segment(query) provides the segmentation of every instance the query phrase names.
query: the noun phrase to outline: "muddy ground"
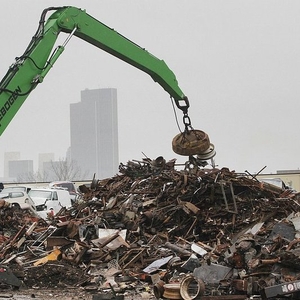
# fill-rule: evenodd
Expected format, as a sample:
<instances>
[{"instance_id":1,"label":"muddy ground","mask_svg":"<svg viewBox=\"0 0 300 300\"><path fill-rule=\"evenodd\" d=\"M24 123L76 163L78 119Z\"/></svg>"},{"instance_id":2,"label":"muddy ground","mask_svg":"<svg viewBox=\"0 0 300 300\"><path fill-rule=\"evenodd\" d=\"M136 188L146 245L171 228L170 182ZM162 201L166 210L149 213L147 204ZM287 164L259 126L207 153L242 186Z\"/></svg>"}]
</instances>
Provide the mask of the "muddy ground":
<instances>
[{"instance_id":1,"label":"muddy ground","mask_svg":"<svg viewBox=\"0 0 300 300\"><path fill-rule=\"evenodd\" d=\"M41 289L35 290L37 289L21 289L19 290L0 290L0 299L27 300L31 299L46 300L54 299L65 300L93 300L95 295L100 295L95 292L91 293L80 289L47 289L48 290ZM124 300L129 300L150 299L148 300L157 299L150 293L146 292L142 292L138 294L132 293L128 293L124 294Z\"/></svg>"},{"instance_id":2,"label":"muddy ground","mask_svg":"<svg viewBox=\"0 0 300 300\"><path fill-rule=\"evenodd\" d=\"M93 295L79 290L58 290L52 289L44 290L38 289L40 290L30 289L23 289L19 290L6 290L0 291L0 299L14 299L18 300L33 299L46 300L56 298L54 299L69 300L74 300L85 299L90 300L88 299L93 299Z\"/></svg>"}]
</instances>

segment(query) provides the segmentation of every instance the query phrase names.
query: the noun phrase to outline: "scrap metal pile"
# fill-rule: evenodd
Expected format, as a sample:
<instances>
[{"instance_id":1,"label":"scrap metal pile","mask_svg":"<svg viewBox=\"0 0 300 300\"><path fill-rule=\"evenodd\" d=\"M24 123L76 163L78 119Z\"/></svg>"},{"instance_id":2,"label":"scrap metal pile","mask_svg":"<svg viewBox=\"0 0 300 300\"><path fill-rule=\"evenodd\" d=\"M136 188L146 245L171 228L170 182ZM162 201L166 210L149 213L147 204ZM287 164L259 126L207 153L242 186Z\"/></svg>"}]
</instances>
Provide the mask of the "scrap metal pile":
<instances>
[{"instance_id":1,"label":"scrap metal pile","mask_svg":"<svg viewBox=\"0 0 300 300\"><path fill-rule=\"evenodd\" d=\"M146 292L158 299L266 299L280 297L300 299L300 235L299 193L288 189L282 189L269 184L260 182L253 176L237 173L226 168L187 167L178 171L174 160L166 161L162 156L154 160L130 161L125 165L121 163L119 175L103 180L93 180L90 186L79 186L83 197L69 209L63 209L46 221L8 206L0 202L0 256L2 269L7 272L0 272L0 285L7 285L37 287L80 287L92 292L110 292L114 295L119 294Z\"/></svg>"}]
</instances>

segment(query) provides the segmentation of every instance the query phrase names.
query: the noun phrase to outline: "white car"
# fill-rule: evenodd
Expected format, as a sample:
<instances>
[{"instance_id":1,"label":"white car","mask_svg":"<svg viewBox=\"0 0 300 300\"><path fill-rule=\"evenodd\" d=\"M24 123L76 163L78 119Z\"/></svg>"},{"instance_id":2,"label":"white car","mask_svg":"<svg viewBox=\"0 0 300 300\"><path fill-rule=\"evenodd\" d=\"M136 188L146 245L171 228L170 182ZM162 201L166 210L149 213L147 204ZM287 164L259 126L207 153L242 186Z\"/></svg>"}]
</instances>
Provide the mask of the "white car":
<instances>
[{"instance_id":1,"label":"white car","mask_svg":"<svg viewBox=\"0 0 300 300\"><path fill-rule=\"evenodd\" d=\"M12 205L16 205L22 209L23 210L27 209L31 211L32 213L37 214L37 211L34 202L31 198L25 191L12 188L13 189L8 188L4 188L0 193L0 199L4 199L7 202L11 203Z\"/></svg>"},{"instance_id":2,"label":"white car","mask_svg":"<svg viewBox=\"0 0 300 300\"><path fill-rule=\"evenodd\" d=\"M60 211L62 207L69 208L72 206L70 195L68 191L60 189L33 188L29 191L29 195L33 201L36 207L38 215L45 219L47 219L50 213L54 215Z\"/></svg>"},{"instance_id":3,"label":"white car","mask_svg":"<svg viewBox=\"0 0 300 300\"><path fill-rule=\"evenodd\" d=\"M50 182L49 185L50 188L59 188L64 189L68 191L70 195L72 203L76 203L75 202L79 196L79 194L76 187L74 183L70 181L52 181L54 182Z\"/></svg>"},{"instance_id":4,"label":"white car","mask_svg":"<svg viewBox=\"0 0 300 300\"><path fill-rule=\"evenodd\" d=\"M17 191L21 191L27 193L29 193L27 192L31 189L29 187L16 185L17 186L14 186L4 187L1 192L6 192Z\"/></svg>"}]
</instances>

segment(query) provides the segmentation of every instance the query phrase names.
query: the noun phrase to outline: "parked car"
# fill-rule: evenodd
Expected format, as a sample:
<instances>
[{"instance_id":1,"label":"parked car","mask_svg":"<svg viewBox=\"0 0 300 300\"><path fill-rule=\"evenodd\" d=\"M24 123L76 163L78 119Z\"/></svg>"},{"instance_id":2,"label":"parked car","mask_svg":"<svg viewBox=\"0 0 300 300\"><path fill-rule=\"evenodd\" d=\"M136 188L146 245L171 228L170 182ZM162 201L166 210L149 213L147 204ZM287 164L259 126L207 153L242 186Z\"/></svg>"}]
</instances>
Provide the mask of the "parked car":
<instances>
[{"instance_id":1,"label":"parked car","mask_svg":"<svg viewBox=\"0 0 300 300\"><path fill-rule=\"evenodd\" d=\"M37 211L34 202L28 194L23 190L19 190L12 188L13 189L8 188L4 188L0 193L0 199L3 199L11 204L19 207L23 210L27 209L31 211L32 213L37 214Z\"/></svg>"},{"instance_id":2,"label":"parked car","mask_svg":"<svg viewBox=\"0 0 300 300\"><path fill-rule=\"evenodd\" d=\"M45 219L47 219L50 213L55 215L62 207L71 208L72 204L69 192L66 190L61 189L43 188L33 188L29 191L29 195L35 204L38 215Z\"/></svg>"},{"instance_id":3,"label":"parked car","mask_svg":"<svg viewBox=\"0 0 300 300\"><path fill-rule=\"evenodd\" d=\"M49 185L50 188L60 188L65 189L69 192L71 199L73 205L75 201L76 201L80 194L77 189L74 183L70 181L52 181L54 182L50 182Z\"/></svg>"},{"instance_id":4,"label":"parked car","mask_svg":"<svg viewBox=\"0 0 300 300\"><path fill-rule=\"evenodd\" d=\"M11 191L22 191L28 194L28 193L30 189L29 187L16 185L17 186L12 186L4 187L2 190L2 192Z\"/></svg>"}]
</instances>

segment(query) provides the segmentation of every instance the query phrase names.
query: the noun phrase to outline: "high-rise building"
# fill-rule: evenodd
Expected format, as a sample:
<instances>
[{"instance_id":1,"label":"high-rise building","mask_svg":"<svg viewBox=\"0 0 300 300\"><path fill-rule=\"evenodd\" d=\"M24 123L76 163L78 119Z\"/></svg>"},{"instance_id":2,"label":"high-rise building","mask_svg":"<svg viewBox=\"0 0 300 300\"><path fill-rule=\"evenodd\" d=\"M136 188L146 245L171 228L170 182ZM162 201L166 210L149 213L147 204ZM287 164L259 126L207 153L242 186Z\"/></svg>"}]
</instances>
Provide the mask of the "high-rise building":
<instances>
[{"instance_id":1,"label":"high-rise building","mask_svg":"<svg viewBox=\"0 0 300 300\"><path fill-rule=\"evenodd\" d=\"M4 177L9 177L9 161L13 161L20 160L20 152L5 152L4 155Z\"/></svg>"},{"instance_id":2,"label":"high-rise building","mask_svg":"<svg viewBox=\"0 0 300 300\"><path fill-rule=\"evenodd\" d=\"M13 161L9 161L9 177L14 178L15 178L19 181L23 181L24 182L29 181L33 173L33 160L11 160Z\"/></svg>"},{"instance_id":3,"label":"high-rise building","mask_svg":"<svg viewBox=\"0 0 300 300\"><path fill-rule=\"evenodd\" d=\"M47 173L45 169L44 168L44 164L45 162L49 162L54 161L54 153L39 153L38 158L38 170L39 174L41 177L46 179L47 177Z\"/></svg>"},{"instance_id":4,"label":"high-rise building","mask_svg":"<svg viewBox=\"0 0 300 300\"><path fill-rule=\"evenodd\" d=\"M104 89L87 89L81 92L81 102L70 105L71 151L71 157L72 161L76 162L82 173L83 179L91 179L95 173L96 179L101 179L113 176L118 172L119 161L118 138L118 125L117 102L117 90L112 88L106 88Z\"/></svg>"},{"instance_id":5,"label":"high-rise building","mask_svg":"<svg viewBox=\"0 0 300 300\"><path fill-rule=\"evenodd\" d=\"M44 177L44 181L52 181L59 180L56 173L55 174L55 169L59 169L61 162L57 161L45 161L43 162L43 166L44 174L43 172Z\"/></svg>"}]
</instances>

